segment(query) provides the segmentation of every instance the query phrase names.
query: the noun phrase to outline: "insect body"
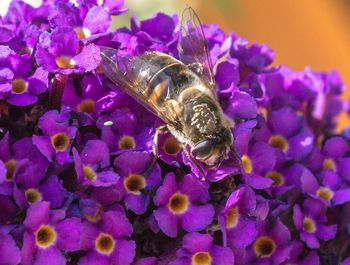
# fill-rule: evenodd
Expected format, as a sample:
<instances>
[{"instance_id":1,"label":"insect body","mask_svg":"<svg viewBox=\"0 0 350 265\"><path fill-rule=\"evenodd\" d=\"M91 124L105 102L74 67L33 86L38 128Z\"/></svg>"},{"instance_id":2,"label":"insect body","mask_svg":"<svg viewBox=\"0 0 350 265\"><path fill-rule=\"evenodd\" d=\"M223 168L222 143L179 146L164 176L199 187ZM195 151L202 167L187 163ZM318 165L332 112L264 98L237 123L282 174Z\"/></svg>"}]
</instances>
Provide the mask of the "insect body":
<instances>
[{"instance_id":1,"label":"insect body","mask_svg":"<svg viewBox=\"0 0 350 265\"><path fill-rule=\"evenodd\" d=\"M160 52L154 51L146 52L140 55L133 56L127 55L118 55L118 51L105 47L101 47L102 67L105 75L165 122L166 127L179 142L192 161L199 161L208 168L217 167L227 156L233 141L231 132L232 122L224 115L216 96L215 85L211 70L211 63L207 51L206 41L197 16L196 16L193 9L189 8L184 11L182 22L182 34L179 41L179 54L180 60ZM187 145L190 149L191 155L187 150ZM155 146L157 143L157 137L155 137Z\"/></svg>"}]
</instances>

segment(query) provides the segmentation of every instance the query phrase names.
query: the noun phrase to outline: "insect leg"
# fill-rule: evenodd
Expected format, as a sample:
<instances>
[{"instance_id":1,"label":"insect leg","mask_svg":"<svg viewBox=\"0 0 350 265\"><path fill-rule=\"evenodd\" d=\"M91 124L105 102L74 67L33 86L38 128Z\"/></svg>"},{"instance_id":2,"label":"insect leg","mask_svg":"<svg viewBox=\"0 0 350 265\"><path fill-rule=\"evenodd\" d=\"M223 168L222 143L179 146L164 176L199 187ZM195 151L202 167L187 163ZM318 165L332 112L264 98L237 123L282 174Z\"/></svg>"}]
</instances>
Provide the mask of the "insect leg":
<instances>
[{"instance_id":1,"label":"insect leg","mask_svg":"<svg viewBox=\"0 0 350 265\"><path fill-rule=\"evenodd\" d=\"M198 162L197 160L193 159L193 158L189 152L188 151L186 147L188 146L186 145L182 145L182 150L183 150L190 161L192 163L197 167L200 172L201 176L201 180L204 181L205 179L205 172L204 172L202 167Z\"/></svg>"},{"instance_id":2,"label":"insect leg","mask_svg":"<svg viewBox=\"0 0 350 265\"><path fill-rule=\"evenodd\" d=\"M239 162L241 163L242 162L241 157L237 152L233 145L232 145L230 149L230 150L232 154L234 159L235 159Z\"/></svg>"},{"instance_id":3,"label":"insect leg","mask_svg":"<svg viewBox=\"0 0 350 265\"><path fill-rule=\"evenodd\" d=\"M153 139L153 147L152 145L153 156L152 160L150 164L146 169L143 174L145 176L149 175L151 172L155 164L158 157L158 144L159 134L163 132L166 132L168 129L166 125L162 125L156 129Z\"/></svg>"}]
</instances>

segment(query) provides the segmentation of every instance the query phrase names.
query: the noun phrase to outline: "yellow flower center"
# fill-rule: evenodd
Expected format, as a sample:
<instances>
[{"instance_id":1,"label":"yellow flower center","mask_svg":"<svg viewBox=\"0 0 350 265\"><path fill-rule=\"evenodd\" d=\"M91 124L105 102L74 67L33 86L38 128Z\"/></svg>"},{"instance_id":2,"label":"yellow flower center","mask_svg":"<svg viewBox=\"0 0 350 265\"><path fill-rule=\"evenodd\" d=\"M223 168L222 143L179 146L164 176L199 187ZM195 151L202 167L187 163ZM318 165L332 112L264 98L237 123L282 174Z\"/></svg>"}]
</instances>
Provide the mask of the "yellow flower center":
<instances>
[{"instance_id":1,"label":"yellow flower center","mask_svg":"<svg viewBox=\"0 0 350 265\"><path fill-rule=\"evenodd\" d=\"M146 184L146 181L144 177L140 175L134 174L130 174L124 181L124 186L127 192L130 193L137 195L141 194L141 190L145 188Z\"/></svg>"},{"instance_id":2,"label":"yellow flower center","mask_svg":"<svg viewBox=\"0 0 350 265\"><path fill-rule=\"evenodd\" d=\"M228 212L226 216L226 228L229 229L236 227L238 223L239 217L239 211L238 206L231 208Z\"/></svg>"},{"instance_id":3,"label":"yellow flower center","mask_svg":"<svg viewBox=\"0 0 350 265\"><path fill-rule=\"evenodd\" d=\"M69 139L66 133L58 133L52 136L51 137L51 143L54 148L57 152L61 152L66 150L69 144Z\"/></svg>"},{"instance_id":4,"label":"yellow flower center","mask_svg":"<svg viewBox=\"0 0 350 265\"><path fill-rule=\"evenodd\" d=\"M52 227L48 225L42 225L36 230L35 235L35 241L37 246L41 248L47 248L51 246L55 243L57 236L56 232L53 227Z\"/></svg>"},{"instance_id":5,"label":"yellow flower center","mask_svg":"<svg viewBox=\"0 0 350 265\"><path fill-rule=\"evenodd\" d=\"M82 101L77 107L78 112L92 113L94 109L95 105L95 101L91 99L86 99Z\"/></svg>"},{"instance_id":6,"label":"yellow flower center","mask_svg":"<svg viewBox=\"0 0 350 265\"><path fill-rule=\"evenodd\" d=\"M212 263L212 258L209 252L197 252L193 255L192 256L192 264L190 265L211 265Z\"/></svg>"},{"instance_id":7,"label":"yellow flower center","mask_svg":"<svg viewBox=\"0 0 350 265\"><path fill-rule=\"evenodd\" d=\"M283 152L285 152L287 151L289 146L288 147L288 142L283 136L279 135L272 135L269 140L269 144L274 147L276 148L280 148Z\"/></svg>"},{"instance_id":8,"label":"yellow flower center","mask_svg":"<svg viewBox=\"0 0 350 265\"><path fill-rule=\"evenodd\" d=\"M112 236L106 233L100 233L96 239L95 242L95 249L101 254L108 255L112 253L114 249L116 243Z\"/></svg>"},{"instance_id":9,"label":"yellow flower center","mask_svg":"<svg viewBox=\"0 0 350 265\"><path fill-rule=\"evenodd\" d=\"M333 195L334 195L332 190L328 188L324 187L320 187L317 191L316 194L317 196L326 200L326 201L330 201L333 197Z\"/></svg>"},{"instance_id":10,"label":"yellow flower center","mask_svg":"<svg viewBox=\"0 0 350 265\"><path fill-rule=\"evenodd\" d=\"M336 165L334 161L334 160L327 158L329 159L324 159L323 163L323 167L325 171L331 170L336 171Z\"/></svg>"},{"instance_id":11,"label":"yellow flower center","mask_svg":"<svg viewBox=\"0 0 350 265\"><path fill-rule=\"evenodd\" d=\"M59 68L66 69L74 67L75 63L73 59L71 57L67 56L61 56L56 59L56 63Z\"/></svg>"},{"instance_id":12,"label":"yellow flower center","mask_svg":"<svg viewBox=\"0 0 350 265\"><path fill-rule=\"evenodd\" d=\"M78 38L79 39L81 40L87 38L91 36L91 33L89 29L81 27L77 27L75 28L74 29L74 30Z\"/></svg>"},{"instance_id":13,"label":"yellow flower center","mask_svg":"<svg viewBox=\"0 0 350 265\"><path fill-rule=\"evenodd\" d=\"M173 156L177 156L180 151L181 151L181 147L179 145L177 140L172 136L168 136L164 142L162 147L166 154Z\"/></svg>"},{"instance_id":14,"label":"yellow flower center","mask_svg":"<svg viewBox=\"0 0 350 265\"><path fill-rule=\"evenodd\" d=\"M6 177L5 177L7 181L11 181L13 177L14 172L16 168L16 161L12 159L10 160L9 160L5 163L5 167L7 171L6 172Z\"/></svg>"},{"instance_id":15,"label":"yellow flower center","mask_svg":"<svg viewBox=\"0 0 350 265\"><path fill-rule=\"evenodd\" d=\"M181 214L187 211L189 204L188 196L179 192L173 194L169 200L168 204L167 205L168 209L174 214Z\"/></svg>"},{"instance_id":16,"label":"yellow flower center","mask_svg":"<svg viewBox=\"0 0 350 265\"><path fill-rule=\"evenodd\" d=\"M123 136L122 136L118 142L118 145L120 149L131 149L135 148L136 145L135 142L134 138L130 136L125 135Z\"/></svg>"},{"instance_id":17,"label":"yellow flower center","mask_svg":"<svg viewBox=\"0 0 350 265\"><path fill-rule=\"evenodd\" d=\"M252 171L253 170L252 163L248 156L247 155L243 155L241 158L242 163L244 171L246 172L244 173L250 174Z\"/></svg>"},{"instance_id":18,"label":"yellow flower center","mask_svg":"<svg viewBox=\"0 0 350 265\"><path fill-rule=\"evenodd\" d=\"M279 187L277 186L282 186L284 183L284 179L283 175L276 171L271 171L266 174L266 177L270 179L274 182L272 186Z\"/></svg>"},{"instance_id":19,"label":"yellow flower center","mask_svg":"<svg viewBox=\"0 0 350 265\"><path fill-rule=\"evenodd\" d=\"M32 204L34 203L42 200L42 196L40 192L33 188L28 188L30 189L26 190L25 194L26 200L27 198L28 203Z\"/></svg>"},{"instance_id":20,"label":"yellow flower center","mask_svg":"<svg viewBox=\"0 0 350 265\"><path fill-rule=\"evenodd\" d=\"M95 181L96 179L96 174L94 170L90 167L86 165L84 165L83 168L83 170L85 177L91 181Z\"/></svg>"},{"instance_id":21,"label":"yellow flower center","mask_svg":"<svg viewBox=\"0 0 350 265\"><path fill-rule=\"evenodd\" d=\"M306 232L313 233L316 231L316 227L315 223L312 219L308 217L304 217L303 223L303 227Z\"/></svg>"},{"instance_id":22,"label":"yellow flower center","mask_svg":"<svg viewBox=\"0 0 350 265\"><path fill-rule=\"evenodd\" d=\"M257 238L253 245L256 256L261 257L269 257L275 252L276 248L276 244L274 241L274 240L267 236L261 236Z\"/></svg>"},{"instance_id":23,"label":"yellow flower center","mask_svg":"<svg viewBox=\"0 0 350 265\"><path fill-rule=\"evenodd\" d=\"M16 79L11 82L12 88L11 86L11 91L16 94L21 94L27 91L27 84L24 80L20 79Z\"/></svg>"}]
</instances>

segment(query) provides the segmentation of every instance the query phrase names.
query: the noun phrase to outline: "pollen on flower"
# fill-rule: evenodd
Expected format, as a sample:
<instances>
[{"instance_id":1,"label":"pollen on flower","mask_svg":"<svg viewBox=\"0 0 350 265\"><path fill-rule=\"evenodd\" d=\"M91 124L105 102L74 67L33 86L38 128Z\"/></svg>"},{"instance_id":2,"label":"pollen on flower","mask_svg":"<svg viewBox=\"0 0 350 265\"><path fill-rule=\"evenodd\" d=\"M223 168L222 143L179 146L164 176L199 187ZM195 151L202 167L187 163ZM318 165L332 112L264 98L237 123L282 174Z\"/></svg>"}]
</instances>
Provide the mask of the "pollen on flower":
<instances>
[{"instance_id":1,"label":"pollen on flower","mask_svg":"<svg viewBox=\"0 0 350 265\"><path fill-rule=\"evenodd\" d=\"M328 159L324 159L323 163L323 167L325 171L331 170L336 171L336 165L333 159L327 158Z\"/></svg>"},{"instance_id":2,"label":"pollen on flower","mask_svg":"<svg viewBox=\"0 0 350 265\"><path fill-rule=\"evenodd\" d=\"M37 190L33 188L29 188L27 191L26 189L25 196L29 204L33 204L34 203L42 200L42 196L40 192Z\"/></svg>"},{"instance_id":3,"label":"pollen on flower","mask_svg":"<svg viewBox=\"0 0 350 265\"><path fill-rule=\"evenodd\" d=\"M35 235L35 241L37 246L41 248L47 248L51 246L55 243L57 238L57 234L53 227L52 227L48 225L42 225L36 230Z\"/></svg>"},{"instance_id":4,"label":"pollen on flower","mask_svg":"<svg viewBox=\"0 0 350 265\"><path fill-rule=\"evenodd\" d=\"M107 255L111 254L113 251L116 243L112 236L106 233L100 233L96 239L95 242L95 247L96 251L100 253L100 254Z\"/></svg>"},{"instance_id":5,"label":"pollen on flower","mask_svg":"<svg viewBox=\"0 0 350 265\"><path fill-rule=\"evenodd\" d=\"M268 173L267 171L266 177L272 180L273 180L273 182L272 186L276 187L281 186L284 184L284 178L282 174L276 171L269 171Z\"/></svg>"},{"instance_id":6,"label":"pollen on flower","mask_svg":"<svg viewBox=\"0 0 350 265\"><path fill-rule=\"evenodd\" d=\"M137 195L141 194L141 190L145 188L146 184L146 181L144 177L140 175L134 174L132 174L125 178L124 182L124 186L127 192L130 193Z\"/></svg>"},{"instance_id":7,"label":"pollen on flower","mask_svg":"<svg viewBox=\"0 0 350 265\"><path fill-rule=\"evenodd\" d=\"M253 170L252 163L248 156L247 155L243 155L241 158L244 171L246 172L244 173L250 174L252 171Z\"/></svg>"},{"instance_id":8,"label":"pollen on flower","mask_svg":"<svg viewBox=\"0 0 350 265\"><path fill-rule=\"evenodd\" d=\"M85 177L91 181L95 181L96 179L96 172L90 167L86 165L84 165L83 168L83 170Z\"/></svg>"},{"instance_id":9,"label":"pollen on flower","mask_svg":"<svg viewBox=\"0 0 350 265\"><path fill-rule=\"evenodd\" d=\"M58 133L52 136L51 137L51 143L54 148L57 152L61 152L66 150L69 144L69 139L66 133Z\"/></svg>"},{"instance_id":10,"label":"pollen on flower","mask_svg":"<svg viewBox=\"0 0 350 265\"><path fill-rule=\"evenodd\" d=\"M60 56L56 59L56 63L59 68L66 69L74 67L75 63L73 59L71 57L67 56Z\"/></svg>"},{"instance_id":11,"label":"pollen on flower","mask_svg":"<svg viewBox=\"0 0 350 265\"><path fill-rule=\"evenodd\" d=\"M229 229L236 227L238 223L239 217L239 211L238 206L231 208L228 212L226 216L226 228Z\"/></svg>"},{"instance_id":12,"label":"pollen on flower","mask_svg":"<svg viewBox=\"0 0 350 265\"><path fill-rule=\"evenodd\" d=\"M181 149L178 142L177 141L173 136L168 136L164 142L162 147L166 154L173 156L177 156Z\"/></svg>"},{"instance_id":13,"label":"pollen on flower","mask_svg":"<svg viewBox=\"0 0 350 265\"><path fill-rule=\"evenodd\" d=\"M136 145L135 142L134 138L130 136L126 135L125 135L121 137L118 142L118 147L121 149L131 149L135 148Z\"/></svg>"},{"instance_id":14,"label":"pollen on flower","mask_svg":"<svg viewBox=\"0 0 350 265\"><path fill-rule=\"evenodd\" d=\"M188 196L179 192L178 192L174 194L173 194L169 200L167 206L170 211L175 214L181 214L187 211L187 210L189 206L189 201Z\"/></svg>"},{"instance_id":15,"label":"pollen on flower","mask_svg":"<svg viewBox=\"0 0 350 265\"><path fill-rule=\"evenodd\" d=\"M326 201L330 201L333 197L334 195L332 190L326 187L321 187L317 190L316 194L317 196L326 200Z\"/></svg>"},{"instance_id":16,"label":"pollen on flower","mask_svg":"<svg viewBox=\"0 0 350 265\"><path fill-rule=\"evenodd\" d=\"M306 232L313 233L316 231L316 227L315 223L312 219L308 217L304 217L303 223L303 227Z\"/></svg>"},{"instance_id":17,"label":"pollen on flower","mask_svg":"<svg viewBox=\"0 0 350 265\"><path fill-rule=\"evenodd\" d=\"M13 179L13 175L16 168L16 161L13 159L9 160L5 163L6 172L6 176L5 178L7 181L11 181Z\"/></svg>"},{"instance_id":18,"label":"pollen on flower","mask_svg":"<svg viewBox=\"0 0 350 265\"><path fill-rule=\"evenodd\" d=\"M254 243L254 249L256 256L261 257L269 257L275 252L276 248L276 244L273 239L267 236L259 236Z\"/></svg>"},{"instance_id":19,"label":"pollen on flower","mask_svg":"<svg viewBox=\"0 0 350 265\"><path fill-rule=\"evenodd\" d=\"M78 112L92 113L95 107L95 101L91 99L86 99L82 101L77 107Z\"/></svg>"},{"instance_id":20,"label":"pollen on flower","mask_svg":"<svg viewBox=\"0 0 350 265\"><path fill-rule=\"evenodd\" d=\"M212 264L212 258L209 252L197 252L193 255L192 256L192 265L208 265Z\"/></svg>"},{"instance_id":21,"label":"pollen on flower","mask_svg":"<svg viewBox=\"0 0 350 265\"><path fill-rule=\"evenodd\" d=\"M279 135L272 135L269 140L269 144L274 147L276 148L280 148L283 152L285 152L287 151L289 147L288 142L283 136Z\"/></svg>"},{"instance_id":22,"label":"pollen on flower","mask_svg":"<svg viewBox=\"0 0 350 265\"><path fill-rule=\"evenodd\" d=\"M11 82L11 91L16 94L21 94L27 91L27 82L26 84L25 80L20 79L16 79Z\"/></svg>"}]
</instances>

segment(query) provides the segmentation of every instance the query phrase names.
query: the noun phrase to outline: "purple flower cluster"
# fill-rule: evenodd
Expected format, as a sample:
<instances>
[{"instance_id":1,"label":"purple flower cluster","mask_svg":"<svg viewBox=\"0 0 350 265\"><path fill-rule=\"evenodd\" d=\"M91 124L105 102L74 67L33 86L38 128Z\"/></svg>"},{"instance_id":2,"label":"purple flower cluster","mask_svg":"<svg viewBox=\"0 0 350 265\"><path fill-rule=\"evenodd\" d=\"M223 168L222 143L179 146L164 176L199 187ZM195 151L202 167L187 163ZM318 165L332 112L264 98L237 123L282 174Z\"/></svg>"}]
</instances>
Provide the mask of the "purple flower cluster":
<instances>
[{"instance_id":1,"label":"purple flower cluster","mask_svg":"<svg viewBox=\"0 0 350 265\"><path fill-rule=\"evenodd\" d=\"M78 0L76 6L65 0L44 0L40 7L35 8L16 0L11 3L7 15L0 19L0 264L14 265L47 264L187 265L280 264L349 264L350 260L350 133L334 133L336 116L347 107L339 100L344 86L336 72L315 72L308 68L301 72L294 72L284 66L272 67L274 52L264 45L252 44L232 33L227 35L216 25L203 25L203 30L208 41L210 57L214 64L218 98L226 115L234 121L234 147L242 161L227 158L217 169L206 171L206 179L198 178L198 169L190 162L171 134L161 134L159 141L159 158L149 174L144 174L152 160L152 145L155 129L160 123L158 119L107 79L100 70L100 46L109 46L134 55L150 50L161 51L177 58L178 17L158 13L152 18L139 22L132 18L130 28L121 28L109 33L111 17L127 12L123 0L111 1Z\"/></svg>"}]
</instances>

